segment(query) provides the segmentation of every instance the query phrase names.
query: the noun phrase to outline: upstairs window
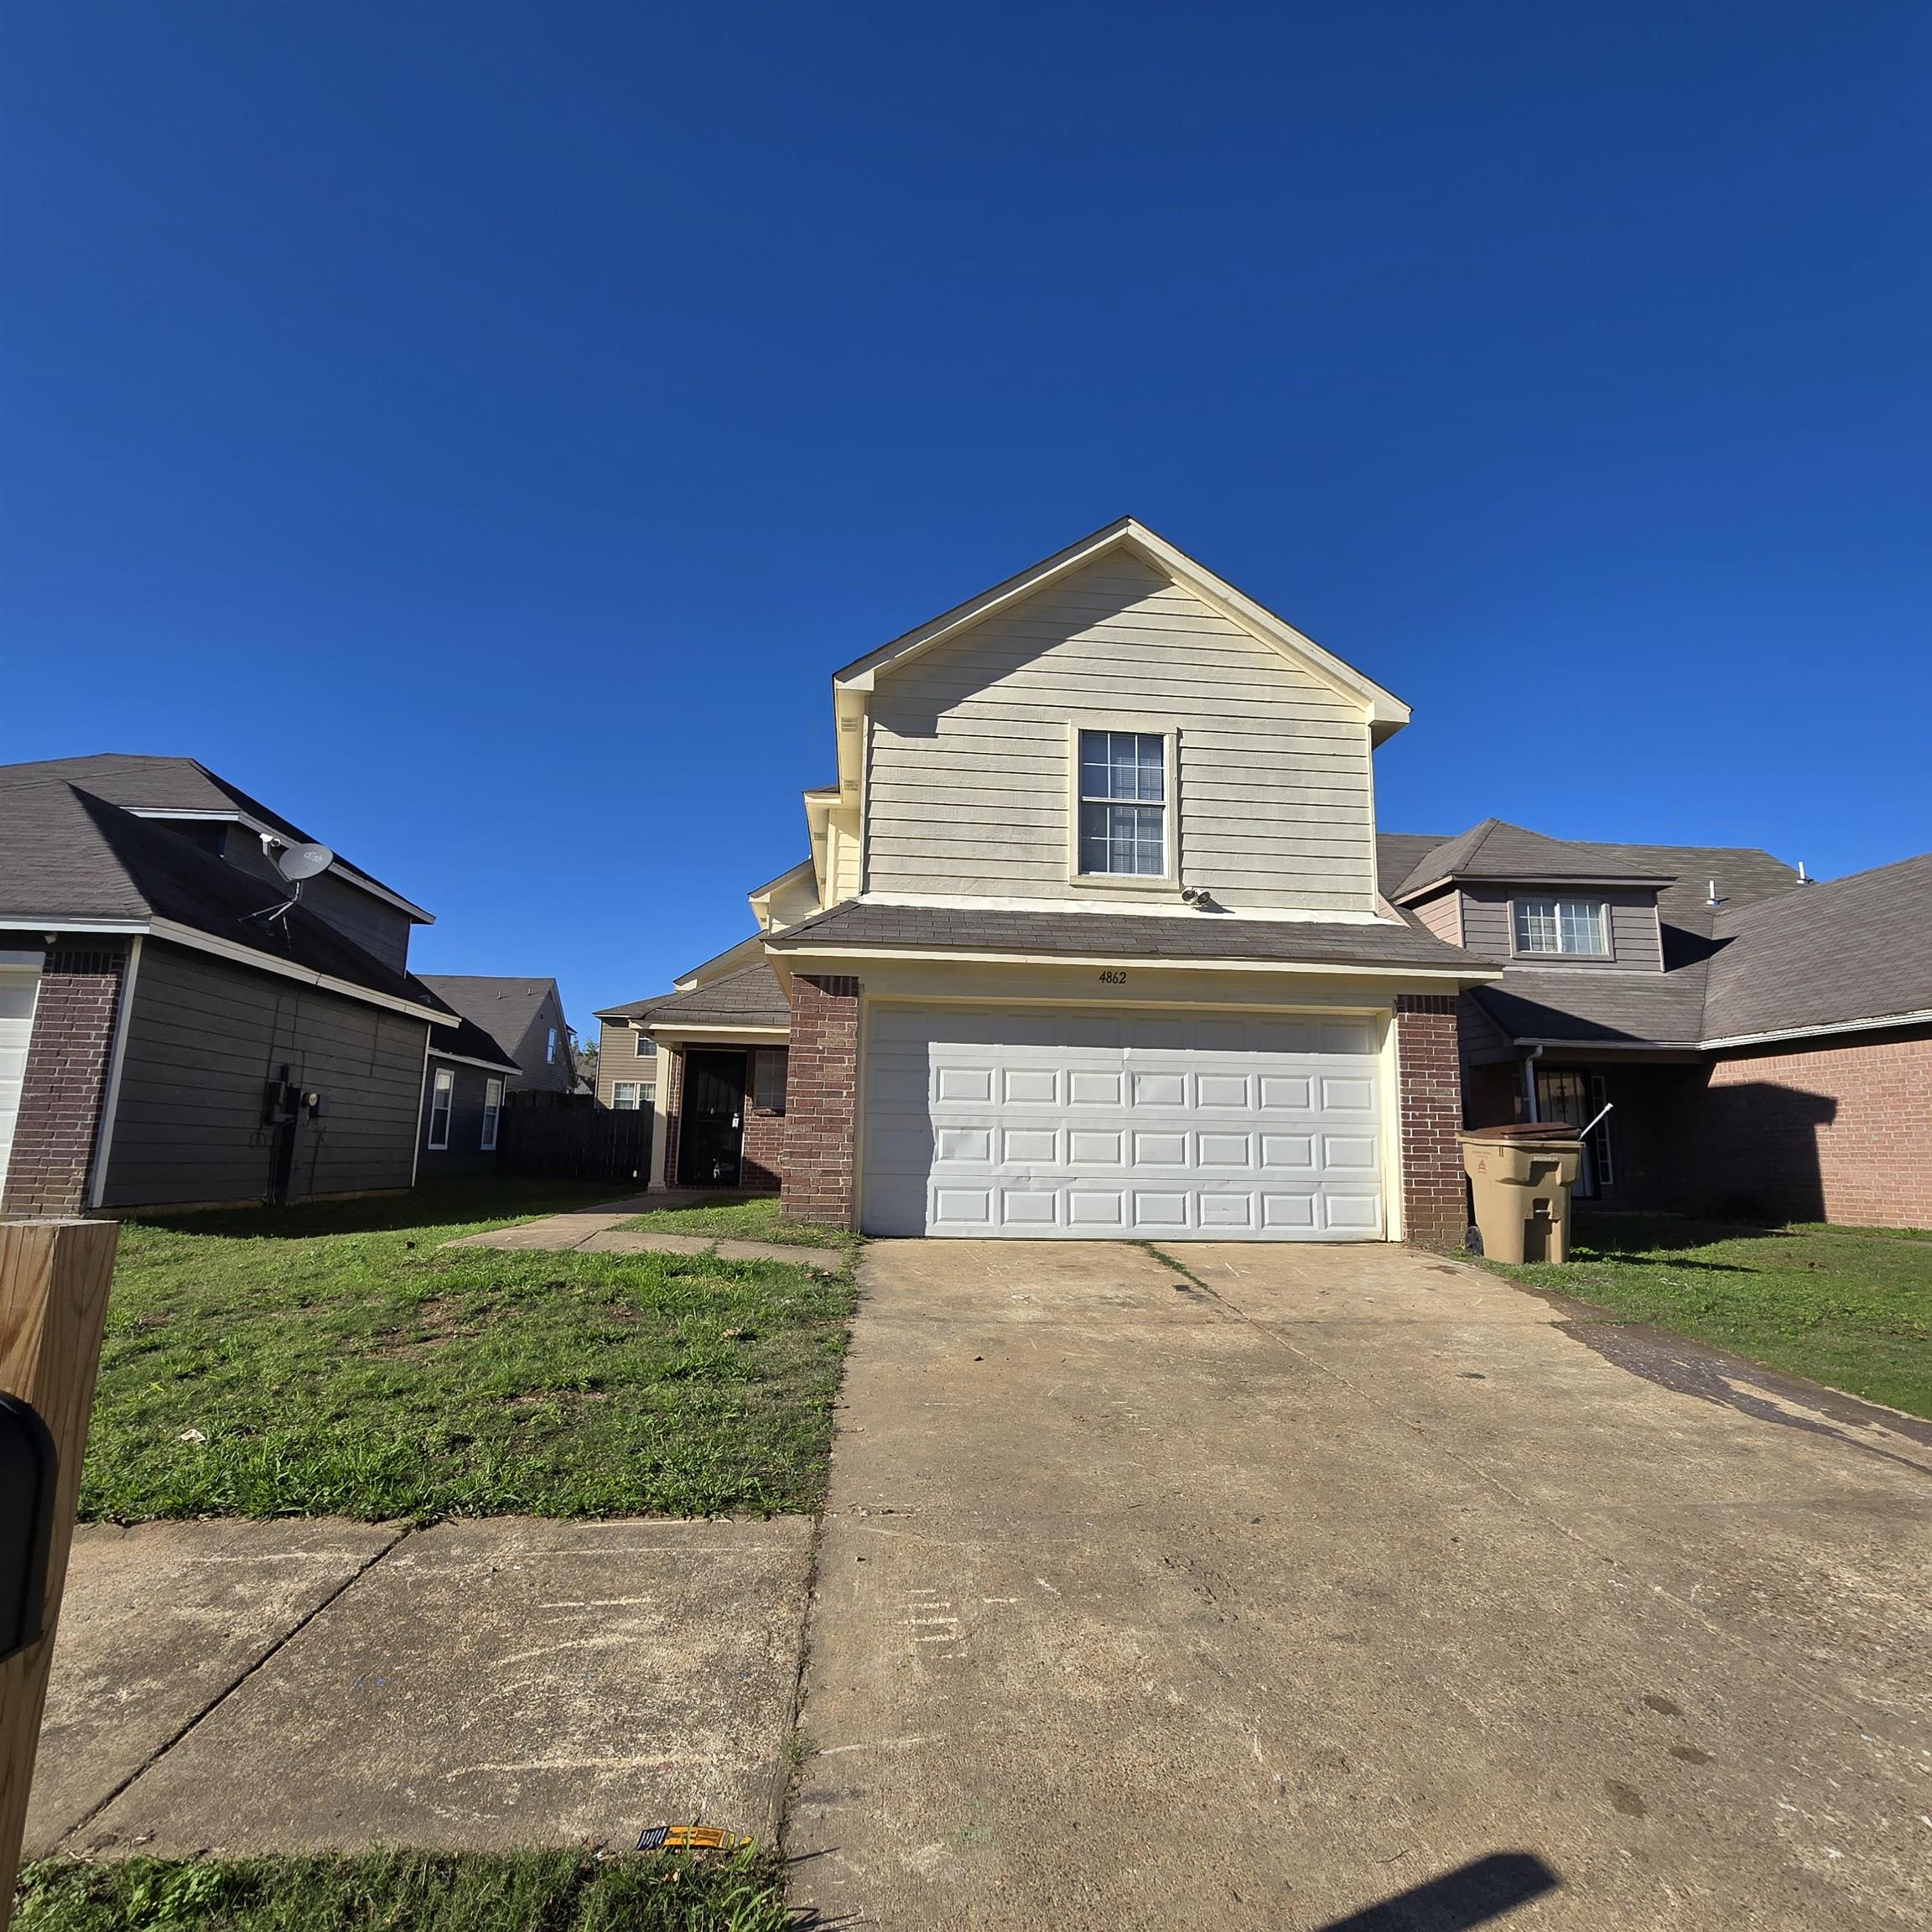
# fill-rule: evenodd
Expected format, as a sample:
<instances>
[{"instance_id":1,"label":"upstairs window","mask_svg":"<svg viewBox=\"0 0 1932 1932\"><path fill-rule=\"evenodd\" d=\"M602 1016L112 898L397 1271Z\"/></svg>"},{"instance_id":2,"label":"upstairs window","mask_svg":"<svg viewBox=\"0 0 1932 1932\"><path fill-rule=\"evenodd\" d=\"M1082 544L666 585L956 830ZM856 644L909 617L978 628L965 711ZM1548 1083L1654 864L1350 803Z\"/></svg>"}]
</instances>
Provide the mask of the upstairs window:
<instances>
[{"instance_id":1,"label":"upstairs window","mask_svg":"<svg viewBox=\"0 0 1932 1932\"><path fill-rule=\"evenodd\" d=\"M1122 875L1160 878L1167 875L1166 740L1157 733L1083 730L1078 732L1078 866L1081 875Z\"/></svg>"},{"instance_id":2,"label":"upstairs window","mask_svg":"<svg viewBox=\"0 0 1932 1932\"><path fill-rule=\"evenodd\" d=\"M494 1150L496 1147L504 1091L504 1080L492 1077L486 1081L481 1126L480 1147L482 1150Z\"/></svg>"},{"instance_id":3,"label":"upstairs window","mask_svg":"<svg viewBox=\"0 0 1932 1932\"><path fill-rule=\"evenodd\" d=\"M1607 906L1602 902L1592 900L1562 898L1518 899L1514 905L1514 948L1519 954L1568 955L1606 958L1610 954Z\"/></svg>"},{"instance_id":4,"label":"upstairs window","mask_svg":"<svg viewBox=\"0 0 1932 1932\"><path fill-rule=\"evenodd\" d=\"M558 1031L553 1026L548 1030L546 1052L546 1063L555 1064L558 1040Z\"/></svg>"},{"instance_id":5,"label":"upstairs window","mask_svg":"<svg viewBox=\"0 0 1932 1932\"><path fill-rule=\"evenodd\" d=\"M430 1150L444 1150L449 1148L455 1077L453 1068L438 1067L434 1075L428 1145Z\"/></svg>"},{"instance_id":6,"label":"upstairs window","mask_svg":"<svg viewBox=\"0 0 1932 1932\"><path fill-rule=\"evenodd\" d=\"M639 1059L654 1059L657 1052L656 1042L641 1026L634 1034L634 1057Z\"/></svg>"}]
</instances>

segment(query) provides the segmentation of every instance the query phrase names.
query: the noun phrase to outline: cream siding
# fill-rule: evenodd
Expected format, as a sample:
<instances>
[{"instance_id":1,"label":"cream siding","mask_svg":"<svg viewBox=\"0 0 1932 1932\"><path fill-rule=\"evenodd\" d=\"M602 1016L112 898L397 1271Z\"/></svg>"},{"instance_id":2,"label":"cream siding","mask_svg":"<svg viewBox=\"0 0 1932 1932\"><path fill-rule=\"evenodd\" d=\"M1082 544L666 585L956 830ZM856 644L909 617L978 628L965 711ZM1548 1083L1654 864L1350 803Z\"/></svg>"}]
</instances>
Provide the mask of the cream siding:
<instances>
[{"instance_id":1,"label":"cream siding","mask_svg":"<svg viewBox=\"0 0 1932 1932\"><path fill-rule=\"evenodd\" d=\"M638 1058L634 1049L641 1035L630 1025L605 1020L600 1022L596 1098L599 1104L607 1108L613 1104L615 1084L620 1080L655 1085L658 1067L664 1062L662 1052L655 1057Z\"/></svg>"},{"instance_id":2,"label":"cream siding","mask_svg":"<svg viewBox=\"0 0 1932 1932\"><path fill-rule=\"evenodd\" d=\"M1115 553L959 637L881 675L874 697L867 776L866 889L873 894L1065 899L1069 885L1070 721L1088 720L1177 733L1181 875L1230 909L1368 913L1375 907L1369 737L1363 708L1137 561Z\"/></svg>"},{"instance_id":3,"label":"cream siding","mask_svg":"<svg viewBox=\"0 0 1932 1932\"><path fill-rule=\"evenodd\" d=\"M1515 897L1578 897L1608 902L1613 956L1607 961L1554 954L1523 956L1533 963L1587 967L1612 965L1628 969L1661 972L1663 968L1654 891L1618 892L1597 888L1525 886L1467 886L1461 893L1465 943L1470 950L1485 958L1505 962L1519 956L1514 953L1511 903Z\"/></svg>"}]
</instances>

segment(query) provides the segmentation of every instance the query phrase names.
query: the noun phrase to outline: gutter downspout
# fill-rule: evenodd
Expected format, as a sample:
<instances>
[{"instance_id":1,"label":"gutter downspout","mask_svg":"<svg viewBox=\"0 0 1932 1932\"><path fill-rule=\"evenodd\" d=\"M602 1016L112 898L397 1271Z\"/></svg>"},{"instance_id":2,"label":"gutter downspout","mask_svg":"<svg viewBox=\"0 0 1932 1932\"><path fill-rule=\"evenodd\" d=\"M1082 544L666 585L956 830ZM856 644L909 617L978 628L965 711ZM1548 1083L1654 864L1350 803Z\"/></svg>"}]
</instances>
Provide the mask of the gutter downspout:
<instances>
[{"instance_id":1,"label":"gutter downspout","mask_svg":"<svg viewBox=\"0 0 1932 1932\"><path fill-rule=\"evenodd\" d=\"M1545 1050L1540 1043L1530 1048L1524 1057L1523 1063L1523 1088L1527 1121L1531 1124L1538 1123L1540 1118L1536 1086L1535 1065Z\"/></svg>"}]
</instances>

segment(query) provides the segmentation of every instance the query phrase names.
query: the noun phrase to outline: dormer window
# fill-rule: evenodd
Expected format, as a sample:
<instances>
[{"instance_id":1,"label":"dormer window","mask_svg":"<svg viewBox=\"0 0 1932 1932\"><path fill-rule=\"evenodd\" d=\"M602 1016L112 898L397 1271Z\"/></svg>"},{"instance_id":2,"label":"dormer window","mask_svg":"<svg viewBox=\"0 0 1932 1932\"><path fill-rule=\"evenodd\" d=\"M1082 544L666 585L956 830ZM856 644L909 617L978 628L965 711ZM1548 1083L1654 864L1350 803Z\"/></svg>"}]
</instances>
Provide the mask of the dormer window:
<instances>
[{"instance_id":1,"label":"dormer window","mask_svg":"<svg viewBox=\"0 0 1932 1932\"><path fill-rule=\"evenodd\" d=\"M1161 880L1168 875L1167 738L1157 732L1082 730L1078 732L1078 873L1083 876L1120 875Z\"/></svg>"},{"instance_id":2,"label":"dormer window","mask_svg":"<svg viewBox=\"0 0 1932 1932\"><path fill-rule=\"evenodd\" d=\"M1530 898L1515 900L1514 910L1515 952L1519 955L1560 955L1606 958L1610 954L1607 906L1601 901L1569 898Z\"/></svg>"}]
</instances>

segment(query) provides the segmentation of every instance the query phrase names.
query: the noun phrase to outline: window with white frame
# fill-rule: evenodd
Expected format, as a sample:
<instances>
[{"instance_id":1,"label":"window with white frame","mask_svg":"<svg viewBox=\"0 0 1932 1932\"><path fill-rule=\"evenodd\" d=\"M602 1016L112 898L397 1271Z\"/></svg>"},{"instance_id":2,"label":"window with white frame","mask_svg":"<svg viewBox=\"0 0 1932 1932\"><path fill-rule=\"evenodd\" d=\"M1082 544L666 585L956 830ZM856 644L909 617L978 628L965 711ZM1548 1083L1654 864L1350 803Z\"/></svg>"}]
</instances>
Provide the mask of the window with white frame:
<instances>
[{"instance_id":1,"label":"window with white frame","mask_svg":"<svg viewBox=\"0 0 1932 1932\"><path fill-rule=\"evenodd\" d=\"M444 1150L449 1148L455 1077L454 1068L438 1067L434 1074L428 1146L431 1150Z\"/></svg>"},{"instance_id":2,"label":"window with white frame","mask_svg":"<svg viewBox=\"0 0 1932 1932\"><path fill-rule=\"evenodd\" d=\"M505 1084L501 1078L491 1078L486 1080L481 1126L480 1146L483 1150L493 1150L496 1148Z\"/></svg>"},{"instance_id":3,"label":"window with white frame","mask_svg":"<svg viewBox=\"0 0 1932 1932\"><path fill-rule=\"evenodd\" d=\"M1083 730L1078 732L1078 873L1082 875L1117 875L1162 878L1168 874L1167 776L1166 739L1160 733Z\"/></svg>"},{"instance_id":4,"label":"window with white frame","mask_svg":"<svg viewBox=\"0 0 1932 1932\"><path fill-rule=\"evenodd\" d=\"M654 1088L636 1082L617 1082L613 1084L611 1105L615 1110L628 1111L641 1110L647 1100L654 1095Z\"/></svg>"},{"instance_id":5,"label":"window with white frame","mask_svg":"<svg viewBox=\"0 0 1932 1932\"><path fill-rule=\"evenodd\" d=\"M641 1026L635 1031L633 1046L634 1057L640 1059L653 1059L658 1052L656 1042Z\"/></svg>"},{"instance_id":6,"label":"window with white frame","mask_svg":"<svg viewBox=\"0 0 1932 1932\"><path fill-rule=\"evenodd\" d=\"M548 1029L546 1052L546 1063L555 1064L558 1041L558 1035L556 1027Z\"/></svg>"},{"instance_id":7,"label":"window with white frame","mask_svg":"<svg viewBox=\"0 0 1932 1932\"><path fill-rule=\"evenodd\" d=\"M1607 906L1596 900L1553 897L1519 899L1514 903L1514 937L1517 953L1607 957L1610 952Z\"/></svg>"}]
</instances>

